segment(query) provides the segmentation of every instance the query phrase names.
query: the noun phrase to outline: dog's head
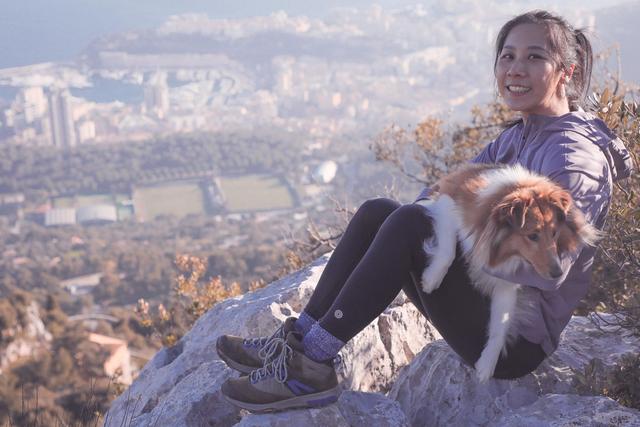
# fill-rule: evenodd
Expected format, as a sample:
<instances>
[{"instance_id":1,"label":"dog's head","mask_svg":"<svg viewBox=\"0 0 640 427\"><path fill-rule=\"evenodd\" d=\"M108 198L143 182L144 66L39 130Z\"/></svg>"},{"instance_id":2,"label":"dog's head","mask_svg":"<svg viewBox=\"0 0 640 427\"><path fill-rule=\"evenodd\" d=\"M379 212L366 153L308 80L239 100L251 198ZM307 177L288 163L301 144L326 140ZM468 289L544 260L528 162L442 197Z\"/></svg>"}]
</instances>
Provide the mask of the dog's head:
<instances>
[{"instance_id":1,"label":"dog's head","mask_svg":"<svg viewBox=\"0 0 640 427\"><path fill-rule=\"evenodd\" d=\"M496 266L513 256L520 256L529 262L541 276L550 279L558 279L563 273L560 263L560 254L576 252L583 244L594 245L598 238L598 231L587 223L580 209L575 206L569 193L552 184L545 183L519 188L503 197L492 211L492 220L496 226L497 234L494 239L489 260L490 266Z\"/></svg>"}]
</instances>

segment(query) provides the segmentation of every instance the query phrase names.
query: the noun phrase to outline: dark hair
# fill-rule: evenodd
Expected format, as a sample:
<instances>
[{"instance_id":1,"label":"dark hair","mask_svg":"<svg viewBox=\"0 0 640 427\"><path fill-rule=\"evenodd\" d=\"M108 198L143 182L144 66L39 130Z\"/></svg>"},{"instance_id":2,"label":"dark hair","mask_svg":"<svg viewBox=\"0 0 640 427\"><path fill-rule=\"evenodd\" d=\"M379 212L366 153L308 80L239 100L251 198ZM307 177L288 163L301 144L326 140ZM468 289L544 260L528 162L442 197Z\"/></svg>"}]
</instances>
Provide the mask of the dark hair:
<instances>
[{"instance_id":1,"label":"dark hair","mask_svg":"<svg viewBox=\"0 0 640 427\"><path fill-rule=\"evenodd\" d=\"M565 20L561 17L542 10L535 10L515 17L502 26L496 40L496 54L494 64L494 70L497 65L498 59L508 35L513 28L521 24L535 24L542 25L546 30L551 55L559 70L568 71L573 63L575 67L571 78L566 84L566 91L570 110L575 111L582 104L590 85L593 56L591 44L582 29L575 29Z\"/></svg>"}]
</instances>

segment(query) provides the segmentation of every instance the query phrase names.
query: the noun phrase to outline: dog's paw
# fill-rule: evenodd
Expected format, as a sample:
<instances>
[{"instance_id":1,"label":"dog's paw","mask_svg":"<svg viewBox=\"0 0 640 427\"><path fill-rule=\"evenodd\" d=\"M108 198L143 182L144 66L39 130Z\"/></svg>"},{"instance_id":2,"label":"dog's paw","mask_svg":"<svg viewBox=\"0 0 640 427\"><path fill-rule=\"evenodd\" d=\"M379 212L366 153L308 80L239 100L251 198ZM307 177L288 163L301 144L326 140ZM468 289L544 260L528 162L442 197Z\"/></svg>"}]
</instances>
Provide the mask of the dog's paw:
<instances>
[{"instance_id":1,"label":"dog's paw","mask_svg":"<svg viewBox=\"0 0 640 427\"><path fill-rule=\"evenodd\" d=\"M422 289L425 293L429 294L435 290L439 287L442 281L448 270L443 268L443 271L435 272L428 268L425 272L422 277Z\"/></svg>"},{"instance_id":2,"label":"dog's paw","mask_svg":"<svg viewBox=\"0 0 640 427\"><path fill-rule=\"evenodd\" d=\"M479 382L484 383L488 381L493 375L495 368L496 363L491 361L486 357L482 357L475 363L476 376Z\"/></svg>"},{"instance_id":3,"label":"dog's paw","mask_svg":"<svg viewBox=\"0 0 640 427\"><path fill-rule=\"evenodd\" d=\"M422 289L425 293L429 294L438 288L442 282L448 271L451 262L438 262L441 260L436 260L425 269L421 277Z\"/></svg>"}]
</instances>

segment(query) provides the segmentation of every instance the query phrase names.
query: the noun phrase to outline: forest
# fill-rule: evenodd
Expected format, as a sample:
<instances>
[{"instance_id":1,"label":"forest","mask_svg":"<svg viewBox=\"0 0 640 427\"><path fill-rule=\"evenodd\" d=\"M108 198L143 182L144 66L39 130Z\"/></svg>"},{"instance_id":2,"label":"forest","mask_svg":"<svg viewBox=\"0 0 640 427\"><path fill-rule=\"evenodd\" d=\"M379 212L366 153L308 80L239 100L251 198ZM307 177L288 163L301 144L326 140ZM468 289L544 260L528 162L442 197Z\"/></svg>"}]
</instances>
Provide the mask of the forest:
<instances>
[{"instance_id":1,"label":"forest","mask_svg":"<svg viewBox=\"0 0 640 427\"><path fill-rule=\"evenodd\" d=\"M291 172L291 165L301 164L301 142L285 132L270 130L257 135L223 134L216 135L206 134L170 135L150 141L101 145L82 145L69 150L60 150L54 147L35 147L19 145L4 146L0 158L0 192L23 192L31 202L42 202L48 197L102 192L106 193L129 192L132 185L231 173L255 173L275 171Z\"/></svg>"}]
</instances>

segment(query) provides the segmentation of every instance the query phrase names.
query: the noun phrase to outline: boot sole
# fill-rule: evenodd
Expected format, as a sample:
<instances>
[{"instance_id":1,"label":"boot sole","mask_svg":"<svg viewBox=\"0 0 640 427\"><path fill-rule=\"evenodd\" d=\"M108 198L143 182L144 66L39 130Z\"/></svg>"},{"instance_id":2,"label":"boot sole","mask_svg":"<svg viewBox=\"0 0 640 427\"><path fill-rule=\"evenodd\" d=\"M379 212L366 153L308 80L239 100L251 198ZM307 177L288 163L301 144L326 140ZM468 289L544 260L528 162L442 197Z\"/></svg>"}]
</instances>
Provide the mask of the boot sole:
<instances>
[{"instance_id":1,"label":"boot sole","mask_svg":"<svg viewBox=\"0 0 640 427\"><path fill-rule=\"evenodd\" d=\"M228 356L220 349L216 342L216 351L221 360L225 362L227 366L241 373L246 375L257 369L263 366L254 367L242 364L234 360Z\"/></svg>"},{"instance_id":2,"label":"boot sole","mask_svg":"<svg viewBox=\"0 0 640 427\"><path fill-rule=\"evenodd\" d=\"M340 395L340 385L333 388L322 392L293 397L288 399L263 404L251 403L236 400L222 393L223 398L236 407L247 410L253 413L265 413L281 411L291 409L316 408L325 406L336 402Z\"/></svg>"}]
</instances>

